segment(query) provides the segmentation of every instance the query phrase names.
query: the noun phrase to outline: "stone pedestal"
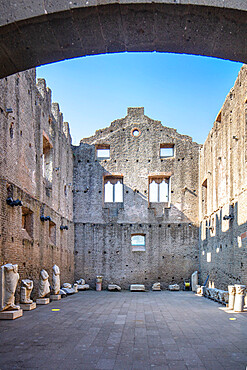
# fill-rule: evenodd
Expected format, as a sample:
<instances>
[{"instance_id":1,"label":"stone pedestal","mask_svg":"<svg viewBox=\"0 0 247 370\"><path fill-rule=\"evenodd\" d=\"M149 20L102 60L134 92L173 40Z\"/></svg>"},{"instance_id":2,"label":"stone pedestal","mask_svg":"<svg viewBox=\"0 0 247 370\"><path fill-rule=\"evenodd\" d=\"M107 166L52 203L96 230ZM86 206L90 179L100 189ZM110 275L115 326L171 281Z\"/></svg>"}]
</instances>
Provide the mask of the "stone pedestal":
<instances>
[{"instance_id":1,"label":"stone pedestal","mask_svg":"<svg viewBox=\"0 0 247 370\"><path fill-rule=\"evenodd\" d=\"M20 317L22 317L23 313L22 309L18 309L20 310L4 311L0 312L0 320L12 320L16 319Z\"/></svg>"},{"instance_id":2,"label":"stone pedestal","mask_svg":"<svg viewBox=\"0 0 247 370\"><path fill-rule=\"evenodd\" d=\"M130 287L130 291L145 291L145 286L141 284L131 284Z\"/></svg>"},{"instance_id":3,"label":"stone pedestal","mask_svg":"<svg viewBox=\"0 0 247 370\"><path fill-rule=\"evenodd\" d=\"M237 312L242 312L244 307L244 301L246 286L244 285L239 285L235 284L236 294L235 294L234 311Z\"/></svg>"},{"instance_id":4,"label":"stone pedestal","mask_svg":"<svg viewBox=\"0 0 247 370\"><path fill-rule=\"evenodd\" d=\"M36 300L36 304L39 305L45 305L50 303L50 299L48 298L40 298Z\"/></svg>"},{"instance_id":5,"label":"stone pedestal","mask_svg":"<svg viewBox=\"0 0 247 370\"><path fill-rule=\"evenodd\" d=\"M29 304L25 303L27 304L20 304L22 310L24 311L28 311L32 310L36 308L36 303L32 302L34 303Z\"/></svg>"},{"instance_id":6,"label":"stone pedestal","mask_svg":"<svg viewBox=\"0 0 247 370\"><path fill-rule=\"evenodd\" d=\"M234 305L235 297L236 290L235 286L231 285L228 286L229 298L228 305L228 309L232 310L234 309Z\"/></svg>"},{"instance_id":7,"label":"stone pedestal","mask_svg":"<svg viewBox=\"0 0 247 370\"><path fill-rule=\"evenodd\" d=\"M50 295L50 300L53 301L57 301L61 299L61 295L59 294L57 295Z\"/></svg>"}]
</instances>

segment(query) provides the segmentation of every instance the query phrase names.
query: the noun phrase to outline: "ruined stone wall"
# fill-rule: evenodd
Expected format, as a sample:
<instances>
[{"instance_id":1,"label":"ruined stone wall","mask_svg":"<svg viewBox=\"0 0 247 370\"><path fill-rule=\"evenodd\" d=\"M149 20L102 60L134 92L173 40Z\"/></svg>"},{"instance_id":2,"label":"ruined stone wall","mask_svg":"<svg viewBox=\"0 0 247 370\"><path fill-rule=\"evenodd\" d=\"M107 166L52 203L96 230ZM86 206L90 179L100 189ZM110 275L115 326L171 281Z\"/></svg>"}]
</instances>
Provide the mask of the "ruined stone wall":
<instances>
[{"instance_id":1,"label":"ruined stone wall","mask_svg":"<svg viewBox=\"0 0 247 370\"><path fill-rule=\"evenodd\" d=\"M51 102L51 91L47 88L44 80L40 79L36 86L36 78L35 69L11 76L0 81L0 125L1 129L0 142L0 203L1 207L0 218L0 263L17 263L19 267L20 279L29 278L34 279L35 293L40 270L46 268L51 277L51 268L55 262L60 268L62 281L72 281L74 277L74 241L72 185L73 179L73 156L71 148L71 138L69 132L68 124L63 122L63 118L58 105ZM12 207L5 202L8 197L22 200L23 206ZM48 170L44 173L43 167L43 153L48 153L45 162ZM52 223L48 221L41 222L40 215L50 216ZM67 225L69 230L60 230L60 225Z\"/></svg>"},{"instance_id":2,"label":"ruined stone wall","mask_svg":"<svg viewBox=\"0 0 247 370\"><path fill-rule=\"evenodd\" d=\"M75 278L84 277L89 283L94 281L96 274L103 274L105 284L112 282L118 283L126 289L130 283L144 283L149 286L156 281L160 281L165 288L169 283L182 283L184 279L189 278L191 273L198 268L198 173L199 145L193 142L190 137L178 134L176 130L163 126L159 121L155 121L145 116L143 108L129 108L127 117L115 121L107 128L96 131L95 135L81 141L80 146L74 148L74 211L75 233ZM170 179L169 198L169 203L149 203L149 182L150 176L164 176ZM123 202L115 203L104 202L104 180L108 175L119 176L122 180L124 188L123 193ZM145 251L133 251L131 244L131 234L143 234L146 238ZM174 144L174 156L166 158L160 158L160 144ZM110 159L97 159L96 149L103 146L110 147ZM132 136L135 129L139 131L137 136Z\"/></svg>"},{"instance_id":3,"label":"ruined stone wall","mask_svg":"<svg viewBox=\"0 0 247 370\"><path fill-rule=\"evenodd\" d=\"M235 84L229 93L219 114L200 152L200 189L199 193L200 215L200 260L201 282L202 284L209 273L209 281L219 288L227 288L228 284L240 283L247 284L247 248L247 240L245 232L247 231L247 174L246 170L247 150L247 122L246 118L247 108L247 68L245 64L241 69Z\"/></svg>"}]
</instances>

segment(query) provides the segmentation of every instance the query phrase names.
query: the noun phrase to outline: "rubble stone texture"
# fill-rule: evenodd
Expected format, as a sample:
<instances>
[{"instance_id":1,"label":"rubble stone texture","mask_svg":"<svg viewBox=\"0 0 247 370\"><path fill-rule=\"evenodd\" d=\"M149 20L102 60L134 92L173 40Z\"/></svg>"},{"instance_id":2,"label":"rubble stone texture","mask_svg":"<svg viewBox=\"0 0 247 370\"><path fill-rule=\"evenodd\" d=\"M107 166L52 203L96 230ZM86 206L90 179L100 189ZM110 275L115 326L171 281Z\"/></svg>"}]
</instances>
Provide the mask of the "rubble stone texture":
<instances>
[{"instance_id":1,"label":"rubble stone texture","mask_svg":"<svg viewBox=\"0 0 247 370\"><path fill-rule=\"evenodd\" d=\"M245 64L241 69L235 84L229 93L203 146L194 142L191 137L180 134L145 115L144 108L128 108L126 117L112 122L110 126L97 131L94 136L81 140L80 146L72 147L68 124L64 122L58 104L51 102L51 93L43 79L36 80L35 69L11 76L0 81L0 121L2 133L0 137L0 230L0 265L8 263L18 264L20 279L32 279L34 283L34 298L37 297L39 273L44 268L51 277L53 264L61 268L61 284L67 281L72 282L83 276L89 285L94 286L96 275L103 275L103 289L113 282L125 289L135 283L144 284L149 290L155 282L161 283L162 290L175 283L181 287L196 269L199 273L199 284L203 284L209 274L209 286L225 291L228 285L241 284L247 285L246 252L247 245L246 178L246 156L247 68ZM162 181L164 186L169 188L168 197L160 202L152 201L151 184L159 184L159 194ZM116 201L110 202L105 197L106 186L114 186ZM161 155L160 149L171 149L174 147L173 155ZM104 149L109 149L109 157L103 158L96 154ZM116 195L117 186L124 194Z\"/></svg>"},{"instance_id":2,"label":"rubble stone texture","mask_svg":"<svg viewBox=\"0 0 247 370\"><path fill-rule=\"evenodd\" d=\"M160 282L165 289L172 282L182 284L198 267L198 165L200 145L192 141L191 137L179 134L175 129L164 127L159 121L155 121L144 115L144 108L128 108L127 117L113 121L109 127L96 131L94 136L82 140L79 146L73 148L74 158L74 212L75 234L75 277L85 276L89 284L93 281L98 273L103 274L103 288L113 281L124 289L128 289L129 285L136 282L151 288L154 282ZM151 202L149 185L154 179L164 177L169 181L169 202ZM105 185L113 175L123 183L123 202L105 202ZM131 246L131 237L137 234L144 236L145 246ZM97 148L110 148L110 159L97 158ZM160 156L160 147L174 146L174 154L169 157Z\"/></svg>"},{"instance_id":3,"label":"rubble stone texture","mask_svg":"<svg viewBox=\"0 0 247 370\"><path fill-rule=\"evenodd\" d=\"M33 296L37 297L38 280L41 269L46 269L51 277L52 267L55 263L60 266L62 283L67 280L74 281L74 245L72 184L73 180L73 156L71 148L71 138L69 132L68 124L64 122L58 104L51 101L51 92L43 79L39 79L36 85L35 69L8 77L0 81L0 124L1 128L0 143L0 204L1 208L0 217L0 265L7 263L18 264L20 279L17 292L20 296L20 283L22 279L31 279L34 283ZM10 206L5 202L8 197L22 200L23 206ZM40 216L50 216L51 221L41 221ZM68 230L60 230L60 224L68 226Z\"/></svg>"}]
</instances>

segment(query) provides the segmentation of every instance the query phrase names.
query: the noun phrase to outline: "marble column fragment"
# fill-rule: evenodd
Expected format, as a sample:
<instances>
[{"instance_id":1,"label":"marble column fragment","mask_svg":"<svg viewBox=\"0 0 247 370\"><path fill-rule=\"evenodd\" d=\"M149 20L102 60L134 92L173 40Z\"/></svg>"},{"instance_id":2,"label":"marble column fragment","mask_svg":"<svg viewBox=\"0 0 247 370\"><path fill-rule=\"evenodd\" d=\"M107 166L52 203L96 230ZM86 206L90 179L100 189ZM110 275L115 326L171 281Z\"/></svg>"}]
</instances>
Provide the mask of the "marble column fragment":
<instances>
[{"instance_id":1,"label":"marble column fragment","mask_svg":"<svg viewBox=\"0 0 247 370\"><path fill-rule=\"evenodd\" d=\"M245 295L246 287L245 285L241 285L235 284L236 294L235 294L234 311L237 312L242 312L244 307L244 299Z\"/></svg>"},{"instance_id":2,"label":"marble column fragment","mask_svg":"<svg viewBox=\"0 0 247 370\"><path fill-rule=\"evenodd\" d=\"M229 299L228 308L232 310L234 309L234 305L235 297L236 290L235 286L231 285L229 285L228 288L229 295Z\"/></svg>"}]
</instances>

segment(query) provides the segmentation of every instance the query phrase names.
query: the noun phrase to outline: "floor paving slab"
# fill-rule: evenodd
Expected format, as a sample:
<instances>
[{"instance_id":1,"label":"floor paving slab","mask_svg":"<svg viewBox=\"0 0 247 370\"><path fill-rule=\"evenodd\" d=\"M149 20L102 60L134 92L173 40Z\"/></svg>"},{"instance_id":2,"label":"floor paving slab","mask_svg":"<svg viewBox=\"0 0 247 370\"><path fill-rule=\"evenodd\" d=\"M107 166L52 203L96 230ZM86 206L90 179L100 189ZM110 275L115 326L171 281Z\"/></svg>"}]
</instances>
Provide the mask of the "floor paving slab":
<instances>
[{"instance_id":1,"label":"floor paving slab","mask_svg":"<svg viewBox=\"0 0 247 370\"><path fill-rule=\"evenodd\" d=\"M104 291L100 293L93 291L85 291L56 302L52 302L48 305L38 306L36 310L26 312L18 321L0 321L0 370L25 369L78 369L83 370L104 369L108 370L161 369L187 369L224 369L245 370L247 365L247 314L229 314L220 308L218 303L196 296L190 292L173 292L163 291L158 295L153 292L141 292L137 294L126 291L115 293ZM235 321L228 320L235 316ZM52 311L55 307L60 311Z\"/></svg>"}]
</instances>

